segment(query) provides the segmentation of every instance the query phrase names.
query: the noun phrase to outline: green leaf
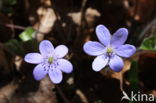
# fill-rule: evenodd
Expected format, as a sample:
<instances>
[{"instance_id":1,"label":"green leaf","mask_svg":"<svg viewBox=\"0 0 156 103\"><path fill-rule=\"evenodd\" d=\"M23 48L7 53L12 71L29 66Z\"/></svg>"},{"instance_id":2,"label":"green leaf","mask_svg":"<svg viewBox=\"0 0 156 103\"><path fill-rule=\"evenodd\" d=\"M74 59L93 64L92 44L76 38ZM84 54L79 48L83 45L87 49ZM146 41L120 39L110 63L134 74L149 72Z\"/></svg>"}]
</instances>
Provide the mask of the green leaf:
<instances>
[{"instance_id":1,"label":"green leaf","mask_svg":"<svg viewBox=\"0 0 156 103\"><path fill-rule=\"evenodd\" d=\"M15 39L12 39L10 40L6 43L5 44L9 51L17 55L23 56L24 54L24 49L22 45L22 43L21 43Z\"/></svg>"},{"instance_id":2,"label":"green leaf","mask_svg":"<svg viewBox=\"0 0 156 103\"><path fill-rule=\"evenodd\" d=\"M17 3L17 0L4 0L4 5L11 5L9 6L14 5Z\"/></svg>"},{"instance_id":3,"label":"green leaf","mask_svg":"<svg viewBox=\"0 0 156 103\"><path fill-rule=\"evenodd\" d=\"M39 43L34 39L27 41L23 43L23 45L25 53L35 52L39 52L39 47L38 49Z\"/></svg>"},{"instance_id":4,"label":"green leaf","mask_svg":"<svg viewBox=\"0 0 156 103\"><path fill-rule=\"evenodd\" d=\"M132 61L131 68L130 66L130 71L128 73L128 80L130 83L130 87L131 91L134 91L132 92L137 93L139 89L139 85L138 72L138 66L136 61ZM137 103L134 101L129 101L129 103Z\"/></svg>"},{"instance_id":5,"label":"green leaf","mask_svg":"<svg viewBox=\"0 0 156 103\"><path fill-rule=\"evenodd\" d=\"M27 41L32 40L34 36L36 31L31 27L28 27L25 31L20 34L19 37L22 41Z\"/></svg>"},{"instance_id":6,"label":"green leaf","mask_svg":"<svg viewBox=\"0 0 156 103\"><path fill-rule=\"evenodd\" d=\"M12 15L14 11L13 5L14 6L15 6L17 2L17 0L1 0L0 3L0 12L5 13L9 14L8 13L10 14L8 15Z\"/></svg>"},{"instance_id":7,"label":"green leaf","mask_svg":"<svg viewBox=\"0 0 156 103\"><path fill-rule=\"evenodd\" d=\"M136 61L132 61L132 62L128 76L128 78L129 82L138 83L138 69L137 71L138 67L137 62Z\"/></svg>"},{"instance_id":8,"label":"green leaf","mask_svg":"<svg viewBox=\"0 0 156 103\"><path fill-rule=\"evenodd\" d=\"M152 36L144 39L142 43L140 48L144 50L156 50L156 35L154 36Z\"/></svg>"},{"instance_id":9,"label":"green leaf","mask_svg":"<svg viewBox=\"0 0 156 103\"><path fill-rule=\"evenodd\" d=\"M104 103L102 100L98 100L93 103Z\"/></svg>"}]
</instances>

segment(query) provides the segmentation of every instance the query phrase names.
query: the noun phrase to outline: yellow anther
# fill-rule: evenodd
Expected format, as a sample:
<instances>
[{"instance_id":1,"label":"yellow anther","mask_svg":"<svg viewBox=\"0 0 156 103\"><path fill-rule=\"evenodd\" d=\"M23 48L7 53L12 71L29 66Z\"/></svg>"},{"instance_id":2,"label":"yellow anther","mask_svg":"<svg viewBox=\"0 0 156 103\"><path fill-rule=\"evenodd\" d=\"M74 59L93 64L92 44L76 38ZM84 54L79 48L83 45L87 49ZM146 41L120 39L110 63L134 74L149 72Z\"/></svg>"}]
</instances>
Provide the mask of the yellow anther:
<instances>
[{"instance_id":1,"label":"yellow anther","mask_svg":"<svg viewBox=\"0 0 156 103\"><path fill-rule=\"evenodd\" d=\"M113 53L113 49L111 48L107 48L107 53Z\"/></svg>"},{"instance_id":2,"label":"yellow anther","mask_svg":"<svg viewBox=\"0 0 156 103\"><path fill-rule=\"evenodd\" d=\"M52 58L54 57L49 57L48 60L49 63L52 64L54 59Z\"/></svg>"}]
</instances>

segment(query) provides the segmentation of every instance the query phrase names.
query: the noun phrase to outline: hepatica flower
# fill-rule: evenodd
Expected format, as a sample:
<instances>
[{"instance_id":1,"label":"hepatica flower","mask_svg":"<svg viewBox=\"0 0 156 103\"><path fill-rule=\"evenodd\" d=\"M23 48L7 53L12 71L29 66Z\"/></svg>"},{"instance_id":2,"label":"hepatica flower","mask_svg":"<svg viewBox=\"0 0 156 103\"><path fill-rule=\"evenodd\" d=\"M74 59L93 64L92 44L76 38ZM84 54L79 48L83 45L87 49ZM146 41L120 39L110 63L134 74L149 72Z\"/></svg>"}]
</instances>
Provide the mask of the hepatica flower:
<instances>
[{"instance_id":1,"label":"hepatica flower","mask_svg":"<svg viewBox=\"0 0 156 103\"><path fill-rule=\"evenodd\" d=\"M133 45L125 44L124 44L127 39L128 35L128 30L125 28L121 28L116 31L111 37L111 35L108 29L103 25L98 25L96 28L96 34L100 42L93 41L89 41L85 43L83 48L85 52L89 55L93 56L97 56L94 60L92 64L92 67L94 71L99 71L105 67L105 66L109 65L110 68L116 72L120 72L122 69L124 65L124 63L121 57L123 57L127 58L131 56L135 53L136 49Z\"/></svg>"},{"instance_id":2,"label":"hepatica flower","mask_svg":"<svg viewBox=\"0 0 156 103\"><path fill-rule=\"evenodd\" d=\"M40 44L39 47L40 53L29 53L25 56L24 60L29 63L35 64L39 64L34 68L33 73L34 77L36 80L40 80L46 76L48 74L52 82L56 84L60 83L62 80L63 79L62 72L68 73L72 72L73 68L72 64L67 60L62 58L68 53L68 49L65 45L61 45L57 46L54 50L54 47L51 42L47 40L43 40Z\"/></svg>"}]
</instances>

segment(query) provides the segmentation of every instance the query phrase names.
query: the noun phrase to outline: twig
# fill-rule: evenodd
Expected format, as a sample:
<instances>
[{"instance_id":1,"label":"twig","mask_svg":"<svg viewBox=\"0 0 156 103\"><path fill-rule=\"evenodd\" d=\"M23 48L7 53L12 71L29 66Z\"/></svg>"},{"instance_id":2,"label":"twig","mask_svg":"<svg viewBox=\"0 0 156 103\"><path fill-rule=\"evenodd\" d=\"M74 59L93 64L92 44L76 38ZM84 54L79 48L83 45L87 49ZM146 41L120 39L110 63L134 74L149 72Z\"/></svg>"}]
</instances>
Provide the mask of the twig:
<instances>
[{"instance_id":1,"label":"twig","mask_svg":"<svg viewBox=\"0 0 156 103\"><path fill-rule=\"evenodd\" d=\"M7 27L16 29L25 30L27 28L22 26L10 24L3 24Z\"/></svg>"},{"instance_id":2,"label":"twig","mask_svg":"<svg viewBox=\"0 0 156 103\"><path fill-rule=\"evenodd\" d=\"M156 16L143 30L140 34L139 39L140 40L142 40L145 35L146 32L155 24L156 24Z\"/></svg>"},{"instance_id":3,"label":"twig","mask_svg":"<svg viewBox=\"0 0 156 103\"><path fill-rule=\"evenodd\" d=\"M20 25L8 24L0 24L1 25L5 26L9 28L16 29L23 30L27 29L27 27L19 26ZM39 31L40 30L34 29L35 30L39 33L45 34L44 33Z\"/></svg>"},{"instance_id":4,"label":"twig","mask_svg":"<svg viewBox=\"0 0 156 103\"><path fill-rule=\"evenodd\" d=\"M82 35L83 37L82 33L83 35L84 22L84 18L85 8L87 1L88 0L82 0L81 9L80 10L81 14L81 18L80 25L78 29L79 29L77 33L76 39L73 45L73 47L77 47L75 46L78 45L80 41L81 39L82 41Z\"/></svg>"}]
</instances>

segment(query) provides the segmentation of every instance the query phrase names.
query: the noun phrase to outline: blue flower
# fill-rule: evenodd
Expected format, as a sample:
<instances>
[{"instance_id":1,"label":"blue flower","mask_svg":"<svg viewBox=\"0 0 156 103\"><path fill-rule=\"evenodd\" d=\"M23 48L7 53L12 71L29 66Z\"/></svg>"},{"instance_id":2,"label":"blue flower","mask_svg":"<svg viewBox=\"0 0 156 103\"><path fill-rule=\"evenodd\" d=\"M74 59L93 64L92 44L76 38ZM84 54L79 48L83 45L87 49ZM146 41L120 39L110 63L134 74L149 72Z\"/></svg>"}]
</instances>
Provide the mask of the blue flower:
<instances>
[{"instance_id":1,"label":"blue flower","mask_svg":"<svg viewBox=\"0 0 156 103\"><path fill-rule=\"evenodd\" d=\"M43 40L40 44L39 47L40 53L29 53L25 56L24 60L29 63L35 64L39 64L34 68L33 73L34 77L36 80L40 80L46 76L48 74L52 82L56 84L60 83L62 80L63 79L62 72L69 73L71 73L73 69L73 67L71 63L67 60L62 58L68 53L68 49L65 45L61 45L57 46L54 50L54 47L51 42L47 40Z\"/></svg>"},{"instance_id":2,"label":"blue flower","mask_svg":"<svg viewBox=\"0 0 156 103\"><path fill-rule=\"evenodd\" d=\"M120 72L124 66L124 61L120 58L123 57L127 58L131 56L135 53L136 49L133 45L125 44L124 44L127 39L128 35L128 30L125 28L121 28L116 31L113 35L112 38L108 29L103 25L98 25L96 28L96 34L100 43L95 41L89 41L85 43L83 48L85 52L89 55L93 56L97 56L94 60L92 64L92 67L94 71L99 71L107 65L109 65L110 68L116 72Z\"/></svg>"}]
</instances>

